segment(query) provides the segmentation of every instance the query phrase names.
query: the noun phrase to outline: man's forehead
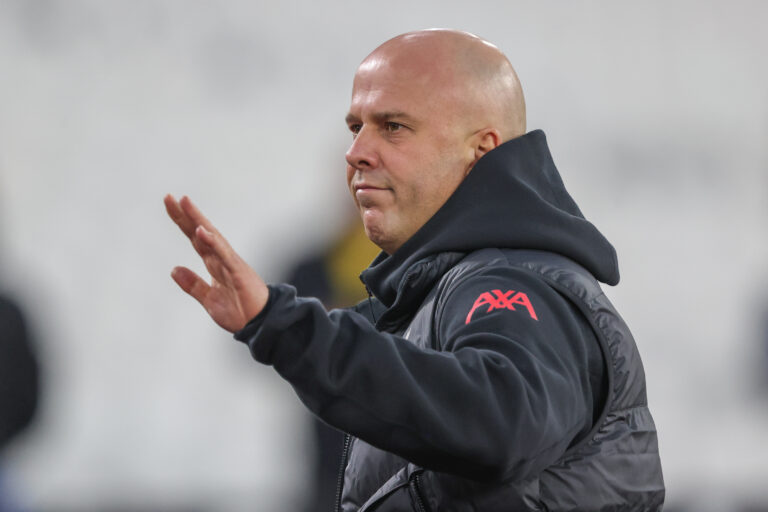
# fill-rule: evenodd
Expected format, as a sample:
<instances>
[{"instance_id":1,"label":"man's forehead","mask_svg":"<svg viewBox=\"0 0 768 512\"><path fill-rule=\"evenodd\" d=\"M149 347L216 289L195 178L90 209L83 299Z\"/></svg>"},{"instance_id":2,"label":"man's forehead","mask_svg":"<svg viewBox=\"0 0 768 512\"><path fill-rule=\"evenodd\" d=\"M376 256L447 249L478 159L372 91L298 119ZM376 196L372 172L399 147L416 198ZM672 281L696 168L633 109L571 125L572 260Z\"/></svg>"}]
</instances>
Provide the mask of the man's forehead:
<instances>
[{"instance_id":1,"label":"man's forehead","mask_svg":"<svg viewBox=\"0 0 768 512\"><path fill-rule=\"evenodd\" d=\"M443 81L452 77L457 71L456 60L449 55L441 48L432 46L399 44L391 44L379 48L370 55L360 64L355 75L355 81L359 78L374 77L379 78L396 75L399 80L409 80L419 82L425 82L431 79L437 79Z\"/></svg>"},{"instance_id":2,"label":"man's forehead","mask_svg":"<svg viewBox=\"0 0 768 512\"><path fill-rule=\"evenodd\" d=\"M353 85L350 109L350 114L360 117L365 110L366 115L374 115L380 119L398 117L402 119L406 117L417 118L422 110L430 104L436 104L444 96L441 86L433 84L428 76L400 72L396 69L377 68L375 71L356 74Z\"/></svg>"},{"instance_id":3,"label":"man's forehead","mask_svg":"<svg viewBox=\"0 0 768 512\"><path fill-rule=\"evenodd\" d=\"M423 103L421 96L414 87L409 87L405 84L392 81L373 83L357 83L353 90L347 120L359 120L364 116L376 117L375 121L385 121L397 118L402 119L409 118L414 119L418 117L419 103Z\"/></svg>"},{"instance_id":4,"label":"man's forehead","mask_svg":"<svg viewBox=\"0 0 768 512\"><path fill-rule=\"evenodd\" d=\"M461 83L450 62L442 63L433 59L414 58L413 56L394 53L373 55L361 64L354 76L352 92L354 102L364 99L373 100L393 99L399 102L408 99L424 101L428 98L437 99ZM394 104L391 108L397 108Z\"/></svg>"}]
</instances>

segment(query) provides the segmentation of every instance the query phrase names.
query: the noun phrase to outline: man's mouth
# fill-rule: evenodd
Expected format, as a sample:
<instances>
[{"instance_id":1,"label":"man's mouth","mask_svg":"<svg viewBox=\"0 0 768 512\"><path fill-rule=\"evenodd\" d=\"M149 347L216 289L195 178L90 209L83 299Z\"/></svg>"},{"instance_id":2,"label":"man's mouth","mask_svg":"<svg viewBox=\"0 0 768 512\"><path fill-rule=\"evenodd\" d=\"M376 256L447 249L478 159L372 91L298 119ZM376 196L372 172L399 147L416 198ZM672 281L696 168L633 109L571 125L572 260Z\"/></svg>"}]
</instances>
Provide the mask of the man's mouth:
<instances>
[{"instance_id":1,"label":"man's mouth","mask_svg":"<svg viewBox=\"0 0 768 512\"><path fill-rule=\"evenodd\" d=\"M355 192L362 190L385 190L388 188L386 187L381 187L366 183L358 183L353 186Z\"/></svg>"}]
</instances>

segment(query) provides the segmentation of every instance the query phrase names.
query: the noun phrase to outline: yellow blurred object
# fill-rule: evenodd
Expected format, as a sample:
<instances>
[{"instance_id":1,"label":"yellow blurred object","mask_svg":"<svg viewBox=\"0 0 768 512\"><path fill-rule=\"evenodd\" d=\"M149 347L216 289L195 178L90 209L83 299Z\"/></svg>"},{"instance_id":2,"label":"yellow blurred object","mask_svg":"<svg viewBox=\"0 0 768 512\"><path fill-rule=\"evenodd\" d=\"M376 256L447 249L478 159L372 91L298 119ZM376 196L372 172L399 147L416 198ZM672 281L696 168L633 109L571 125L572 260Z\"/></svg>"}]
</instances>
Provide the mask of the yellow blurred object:
<instances>
[{"instance_id":1,"label":"yellow blurred object","mask_svg":"<svg viewBox=\"0 0 768 512\"><path fill-rule=\"evenodd\" d=\"M352 224L334 246L330 250L327 261L327 269L333 288L333 306L349 306L367 298L367 293L358 275L364 270L381 250L368 239L361 223L357 221Z\"/></svg>"}]
</instances>

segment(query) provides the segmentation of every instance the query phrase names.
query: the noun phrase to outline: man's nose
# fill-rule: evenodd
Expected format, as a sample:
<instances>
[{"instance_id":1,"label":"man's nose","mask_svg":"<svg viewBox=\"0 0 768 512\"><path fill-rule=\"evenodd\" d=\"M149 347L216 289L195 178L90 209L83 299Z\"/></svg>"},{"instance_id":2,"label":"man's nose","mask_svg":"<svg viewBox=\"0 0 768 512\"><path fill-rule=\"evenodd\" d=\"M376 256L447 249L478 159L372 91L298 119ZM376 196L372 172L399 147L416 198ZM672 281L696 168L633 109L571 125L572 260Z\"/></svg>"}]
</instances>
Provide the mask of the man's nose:
<instances>
[{"instance_id":1,"label":"man's nose","mask_svg":"<svg viewBox=\"0 0 768 512\"><path fill-rule=\"evenodd\" d=\"M363 126L355 136L351 146L346 153L346 160L349 165L357 169L373 168L377 167L379 162L378 154L376 147L375 135L372 130L368 127Z\"/></svg>"}]
</instances>

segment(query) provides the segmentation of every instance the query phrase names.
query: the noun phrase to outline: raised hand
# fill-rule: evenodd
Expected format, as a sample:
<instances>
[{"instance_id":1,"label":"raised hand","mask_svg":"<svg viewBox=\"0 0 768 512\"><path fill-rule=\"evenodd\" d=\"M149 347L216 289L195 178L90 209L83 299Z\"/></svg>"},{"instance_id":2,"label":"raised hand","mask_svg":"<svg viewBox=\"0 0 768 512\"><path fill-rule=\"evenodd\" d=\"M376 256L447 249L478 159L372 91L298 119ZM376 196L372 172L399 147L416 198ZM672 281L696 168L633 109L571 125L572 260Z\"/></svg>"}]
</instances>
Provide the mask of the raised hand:
<instances>
[{"instance_id":1,"label":"raised hand","mask_svg":"<svg viewBox=\"0 0 768 512\"><path fill-rule=\"evenodd\" d=\"M265 307L268 297L268 288L259 275L234 251L226 240L192 202L188 197L184 196L178 201L169 193L164 199L166 209L170 217L190 240L193 246L202 259L212 279L210 284L188 268L179 266L173 269L171 276L180 287L199 302L218 325L232 333L241 329Z\"/></svg>"}]
</instances>

